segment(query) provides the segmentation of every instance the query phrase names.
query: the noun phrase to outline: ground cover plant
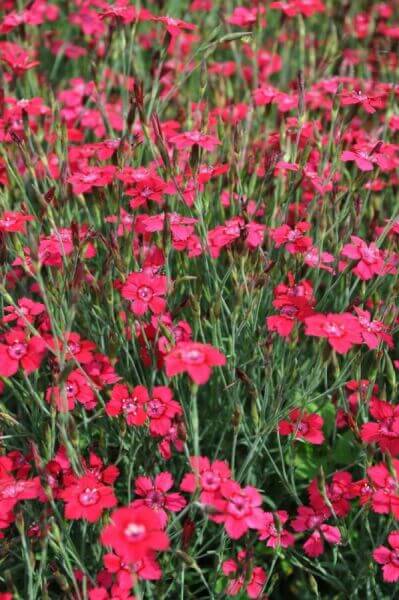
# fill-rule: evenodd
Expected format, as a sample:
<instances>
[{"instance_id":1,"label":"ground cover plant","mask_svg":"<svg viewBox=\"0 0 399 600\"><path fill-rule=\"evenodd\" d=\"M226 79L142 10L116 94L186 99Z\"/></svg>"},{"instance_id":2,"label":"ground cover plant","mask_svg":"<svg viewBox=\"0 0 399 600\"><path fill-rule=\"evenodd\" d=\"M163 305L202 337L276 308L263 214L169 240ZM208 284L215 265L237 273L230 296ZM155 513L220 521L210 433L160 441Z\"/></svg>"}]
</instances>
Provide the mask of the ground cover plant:
<instances>
[{"instance_id":1,"label":"ground cover plant","mask_svg":"<svg viewBox=\"0 0 399 600\"><path fill-rule=\"evenodd\" d=\"M2 0L0 12L0 599L143 600L375 598L395 598L399 592L399 451L398 356L399 116L399 7L397 2L302 0L244 2L157 0L141 2L94 0Z\"/></svg>"}]
</instances>

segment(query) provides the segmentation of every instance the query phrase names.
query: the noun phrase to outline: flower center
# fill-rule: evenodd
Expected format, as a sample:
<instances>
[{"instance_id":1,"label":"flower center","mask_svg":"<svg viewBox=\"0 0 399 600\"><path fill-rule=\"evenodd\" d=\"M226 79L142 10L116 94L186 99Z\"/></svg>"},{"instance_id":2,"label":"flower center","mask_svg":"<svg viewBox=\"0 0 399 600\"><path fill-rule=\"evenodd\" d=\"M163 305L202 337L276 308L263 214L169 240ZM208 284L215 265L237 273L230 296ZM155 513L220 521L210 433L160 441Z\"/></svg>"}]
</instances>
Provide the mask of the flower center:
<instances>
[{"instance_id":1,"label":"flower center","mask_svg":"<svg viewBox=\"0 0 399 600\"><path fill-rule=\"evenodd\" d=\"M248 501L245 497L238 495L234 495L228 503L227 507L227 511L233 516L237 518L241 518L249 513L249 508Z\"/></svg>"},{"instance_id":2,"label":"flower center","mask_svg":"<svg viewBox=\"0 0 399 600\"><path fill-rule=\"evenodd\" d=\"M156 418L161 416L165 411L166 409L164 405L159 399L155 398L148 403L147 407L147 411L148 415L152 418Z\"/></svg>"},{"instance_id":3,"label":"flower center","mask_svg":"<svg viewBox=\"0 0 399 600\"><path fill-rule=\"evenodd\" d=\"M323 522L323 518L322 517L317 515L312 515L314 516L309 517L308 522L308 527L309 529L313 529L317 527Z\"/></svg>"},{"instance_id":4,"label":"flower center","mask_svg":"<svg viewBox=\"0 0 399 600\"><path fill-rule=\"evenodd\" d=\"M122 402L122 409L125 414L137 414L137 400L138 399L129 397L130 398L123 399Z\"/></svg>"},{"instance_id":5,"label":"flower center","mask_svg":"<svg viewBox=\"0 0 399 600\"><path fill-rule=\"evenodd\" d=\"M79 496L79 502L84 506L91 506L97 504L98 500L99 500L100 496L98 492L95 488L91 489L92 488L86 488Z\"/></svg>"},{"instance_id":6,"label":"flower center","mask_svg":"<svg viewBox=\"0 0 399 600\"><path fill-rule=\"evenodd\" d=\"M215 491L219 488L220 484L220 476L216 474L211 471L206 471L208 472L203 473L201 477L201 481L202 487L204 490L211 491Z\"/></svg>"},{"instance_id":7,"label":"flower center","mask_svg":"<svg viewBox=\"0 0 399 600\"><path fill-rule=\"evenodd\" d=\"M85 183L91 183L97 180L97 174L91 173L90 174L82 175L81 180Z\"/></svg>"},{"instance_id":8,"label":"flower center","mask_svg":"<svg viewBox=\"0 0 399 600\"><path fill-rule=\"evenodd\" d=\"M165 503L165 499L163 494L156 490L151 490L148 494L145 500L146 504L151 508L155 509L159 509L163 507Z\"/></svg>"},{"instance_id":9,"label":"flower center","mask_svg":"<svg viewBox=\"0 0 399 600\"><path fill-rule=\"evenodd\" d=\"M27 352L27 345L21 342L16 341L8 348L8 352L11 357L12 358L18 360L22 358Z\"/></svg>"},{"instance_id":10,"label":"flower center","mask_svg":"<svg viewBox=\"0 0 399 600\"><path fill-rule=\"evenodd\" d=\"M285 305L280 309L280 313L284 316L290 317L294 317L298 312L298 308L292 305Z\"/></svg>"},{"instance_id":11,"label":"flower center","mask_svg":"<svg viewBox=\"0 0 399 600\"><path fill-rule=\"evenodd\" d=\"M309 431L309 427L307 423L303 422L299 422L301 423L298 423L297 428L298 432L299 432L304 435L305 434Z\"/></svg>"},{"instance_id":12,"label":"flower center","mask_svg":"<svg viewBox=\"0 0 399 600\"><path fill-rule=\"evenodd\" d=\"M302 234L298 231L297 230L293 230L289 232L287 237L288 241L293 242L294 242L300 238Z\"/></svg>"},{"instance_id":13,"label":"flower center","mask_svg":"<svg viewBox=\"0 0 399 600\"><path fill-rule=\"evenodd\" d=\"M151 288L147 286L140 286L137 291L137 296L138 294L139 298L145 301L149 301L152 297L153 296L153 292Z\"/></svg>"},{"instance_id":14,"label":"flower center","mask_svg":"<svg viewBox=\"0 0 399 600\"><path fill-rule=\"evenodd\" d=\"M144 525L138 523L132 522L127 525L124 531L124 535L129 541L133 542L137 542L143 539L146 533L146 529Z\"/></svg>"},{"instance_id":15,"label":"flower center","mask_svg":"<svg viewBox=\"0 0 399 600\"><path fill-rule=\"evenodd\" d=\"M75 397L78 391L78 386L73 382L68 382L65 387L66 393L68 397Z\"/></svg>"},{"instance_id":16,"label":"flower center","mask_svg":"<svg viewBox=\"0 0 399 600\"><path fill-rule=\"evenodd\" d=\"M323 327L328 336L335 337L342 337L344 333L344 328L334 323L325 323Z\"/></svg>"},{"instance_id":17,"label":"flower center","mask_svg":"<svg viewBox=\"0 0 399 600\"><path fill-rule=\"evenodd\" d=\"M201 364L203 363L205 359L204 355L202 351L195 349L191 349L193 350L183 351L181 355L184 362L191 364Z\"/></svg>"},{"instance_id":18,"label":"flower center","mask_svg":"<svg viewBox=\"0 0 399 600\"><path fill-rule=\"evenodd\" d=\"M81 348L79 343L74 342L69 342L67 346L68 351L72 354L75 354L79 352Z\"/></svg>"},{"instance_id":19,"label":"flower center","mask_svg":"<svg viewBox=\"0 0 399 600\"><path fill-rule=\"evenodd\" d=\"M17 483L10 484L5 486L1 491L0 495L3 499L6 498L13 498L17 497L20 492L23 491L24 487L22 483L20 482L15 482Z\"/></svg>"}]
</instances>

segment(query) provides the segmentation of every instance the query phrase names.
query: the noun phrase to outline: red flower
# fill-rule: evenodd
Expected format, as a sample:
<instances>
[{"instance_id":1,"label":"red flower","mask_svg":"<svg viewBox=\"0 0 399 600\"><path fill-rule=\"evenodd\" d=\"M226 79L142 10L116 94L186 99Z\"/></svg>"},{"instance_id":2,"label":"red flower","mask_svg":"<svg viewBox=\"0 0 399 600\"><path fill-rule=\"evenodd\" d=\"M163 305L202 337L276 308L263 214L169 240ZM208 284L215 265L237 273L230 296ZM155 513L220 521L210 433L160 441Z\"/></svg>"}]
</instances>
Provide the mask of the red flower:
<instances>
[{"instance_id":1,"label":"red flower","mask_svg":"<svg viewBox=\"0 0 399 600\"><path fill-rule=\"evenodd\" d=\"M354 161L359 169L366 172L373 170L374 166L378 167L383 171L390 171L396 168L397 164L396 157L391 153L391 149L386 145L382 145L381 141L376 144L364 144L356 145L350 150L344 151L341 156L341 161Z\"/></svg>"},{"instance_id":2,"label":"red flower","mask_svg":"<svg viewBox=\"0 0 399 600\"><path fill-rule=\"evenodd\" d=\"M230 16L226 18L226 22L235 25L242 27L249 27L255 24L258 18L258 15L264 14L265 10L264 7L258 7L248 8L241 6L237 6L234 10ZM264 19L262 24L263 28L266 24Z\"/></svg>"},{"instance_id":3,"label":"red flower","mask_svg":"<svg viewBox=\"0 0 399 600\"><path fill-rule=\"evenodd\" d=\"M297 320L301 322L314 313L313 307L316 302L313 292L312 284L308 280L303 280L296 285L292 273L288 273L289 285L279 284L274 290L274 295L273 306L281 313L277 316L273 315L266 318L266 322L267 326L270 331L276 331L281 337L288 337L291 333Z\"/></svg>"},{"instance_id":4,"label":"red flower","mask_svg":"<svg viewBox=\"0 0 399 600\"><path fill-rule=\"evenodd\" d=\"M15 74L17 77L23 74L28 70L40 64L38 61L32 59L28 53L22 48L18 44L6 41L2 41L0 44L0 61L5 63Z\"/></svg>"},{"instance_id":5,"label":"red flower","mask_svg":"<svg viewBox=\"0 0 399 600\"><path fill-rule=\"evenodd\" d=\"M312 239L304 234L311 229L311 225L306 222L298 222L293 229L289 225L285 224L279 227L269 230L270 235L276 246L278 248L284 245L287 251L292 254L307 252L312 245Z\"/></svg>"},{"instance_id":6,"label":"red flower","mask_svg":"<svg viewBox=\"0 0 399 600\"><path fill-rule=\"evenodd\" d=\"M307 413L298 408L294 408L289 414L289 419L279 421L278 430L281 435L289 435L293 434L295 439L301 439L309 442L313 444L319 445L324 442L324 436L322 431L323 419L320 415Z\"/></svg>"},{"instance_id":7,"label":"red flower","mask_svg":"<svg viewBox=\"0 0 399 600\"><path fill-rule=\"evenodd\" d=\"M108 572L116 575L118 585L123 589L130 590L132 586L139 580L156 580L161 578L162 572L154 557L150 554L138 560L131 564L124 562L117 554L108 553L103 556L104 564Z\"/></svg>"},{"instance_id":8,"label":"red flower","mask_svg":"<svg viewBox=\"0 0 399 600\"><path fill-rule=\"evenodd\" d=\"M165 386L155 386L152 391L151 396L146 405L146 411L147 415L150 420L150 425L149 427L151 435L166 435L172 423L174 417L182 414L182 408L180 404L173 399L173 394L171 389Z\"/></svg>"},{"instance_id":9,"label":"red flower","mask_svg":"<svg viewBox=\"0 0 399 600\"><path fill-rule=\"evenodd\" d=\"M230 580L225 593L230 596L237 596L243 589L249 599L260 599L265 584L267 580L267 573L260 567L251 568L251 561L244 550L240 550L237 555L237 560L229 559L222 563L222 570L225 575L235 577Z\"/></svg>"},{"instance_id":10,"label":"red flower","mask_svg":"<svg viewBox=\"0 0 399 600\"><path fill-rule=\"evenodd\" d=\"M276 511L275 513L269 512L264 512L264 520L261 528L259 528L259 540L267 540L266 543L267 547L276 548L280 547L287 548L295 544L295 539L293 534L283 528L284 524L288 521L288 513L285 511Z\"/></svg>"},{"instance_id":11,"label":"red flower","mask_svg":"<svg viewBox=\"0 0 399 600\"><path fill-rule=\"evenodd\" d=\"M17 232L26 233L26 223L34 220L34 217L32 215L28 215L17 212L5 211L0 218L0 232L7 232L5 233Z\"/></svg>"},{"instance_id":12,"label":"red flower","mask_svg":"<svg viewBox=\"0 0 399 600\"><path fill-rule=\"evenodd\" d=\"M190 148L195 145L197 145L202 148L209 151L213 151L221 143L216 137L209 135L203 134L197 131L190 131L174 135L169 138L169 142L174 145L180 150Z\"/></svg>"},{"instance_id":13,"label":"red flower","mask_svg":"<svg viewBox=\"0 0 399 600\"><path fill-rule=\"evenodd\" d=\"M111 547L127 562L133 563L137 560L141 559L156 551L165 550L169 549L169 539L166 533L162 529L161 521L159 515L153 510L144 506L138 507L131 506L118 509L111 514L111 524L104 528L101 535L101 540L103 544Z\"/></svg>"},{"instance_id":14,"label":"red flower","mask_svg":"<svg viewBox=\"0 0 399 600\"><path fill-rule=\"evenodd\" d=\"M324 522L329 516L329 511L322 510L317 511L311 507L303 506L298 507L298 515L291 523L292 528L297 532L312 531L311 535L303 545L304 550L307 555L313 558L321 555L324 551L324 541L334 545L339 544L341 537L340 530L336 527L325 524Z\"/></svg>"},{"instance_id":15,"label":"red flower","mask_svg":"<svg viewBox=\"0 0 399 600\"><path fill-rule=\"evenodd\" d=\"M393 405L377 399L373 399L370 403L370 413L376 422L367 422L362 425L360 434L362 441L368 444L377 443L383 452L387 452L396 456L399 452L399 405Z\"/></svg>"},{"instance_id":16,"label":"red flower","mask_svg":"<svg viewBox=\"0 0 399 600\"><path fill-rule=\"evenodd\" d=\"M84 519L92 523L98 521L105 509L114 507L117 503L113 488L102 484L96 478L91 475L85 475L79 478L75 478L74 482L68 485L64 490L59 493L59 498L65 501L65 518L70 519Z\"/></svg>"},{"instance_id":17,"label":"red flower","mask_svg":"<svg viewBox=\"0 0 399 600\"><path fill-rule=\"evenodd\" d=\"M181 482L180 489L185 492L194 493L198 487L201 490L200 499L204 504L212 504L214 500L220 496L220 488L222 484L230 479L231 473L228 463L225 461L216 460L211 463L208 457L194 456L190 458L191 466L194 472L186 474Z\"/></svg>"},{"instance_id":18,"label":"red flower","mask_svg":"<svg viewBox=\"0 0 399 600\"><path fill-rule=\"evenodd\" d=\"M185 31L191 31L196 29L196 25L189 23L185 21L167 16L163 16L159 17L152 17L152 20L155 21L160 22L164 24L171 37L175 37L181 34Z\"/></svg>"},{"instance_id":19,"label":"red flower","mask_svg":"<svg viewBox=\"0 0 399 600\"><path fill-rule=\"evenodd\" d=\"M79 334L75 332L71 332L66 336L65 343L66 345L65 360L71 361L75 360L82 365L89 363L93 360L93 352L96 348L96 344L88 340L83 340ZM61 353L63 350L63 343L60 339L55 341Z\"/></svg>"},{"instance_id":20,"label":"red flower","mask_svg":"<svg viewBox=\"0 0 399 600\"><path fill-rule=\"evenodd\" d=\"M391 514L397 519L399 519L399 461L393 458L392 463L392 473L384 463L382 463L372 466L367 469L367 475L372 487L371 498L372 507L374 511L379 514Z\"/></svg>"},{"instance_id":21,"label":"red flower","mask_svg":"<svg viewBox=\"0 0 399 600\"><path fill-rule=\"evenodd\" d=\"M2 318L4 323L15 321L19 327L25 327L29 323L33 323L36 317L44 313L46 309L44 304L37 302L35 302L25 297L18 300L18 306L14 306L12 305L4 307L4 312L9 314Z\"/></svg>"},{"instance_id":22,"label":"red flower","mask_svg":"<svg viewBox=\"0 0 399 600\"><path fill-rule=\"evenodd\" d=\"M166 302L163 297L166 293L167 289L167 280L166 276L152 276L147 273L141 272L129 274L121 290L122 296L131 302L131 308L133 313L138 316L142 316L149 310L155 314L159 314L165 311Z\"/></svg>"},{"instance_id":23,"label":"red flower","mask_svg":"<svg viewBox=\"0 0 399 600\"><path fill-rule=\"evenodd\" d=\"M9 377L14 375L21 367L28 375L39 368L46 351L46 344L42 337L36 336L28 338L26 333L21 329L16 328L9 331L4 335L3 341L4 343L0 343L0 375L4 377Z\"/></svg>"},{"instance_id":24,"label":"red flower","mask_svg":"<svg viewBox=\"0 0 399 600\"><path fill-rule=\"evenodd\" d=\"M81 194L93 191L93 187L104 187L110 183L111 183L115 175L116 167L111 165L101 167L87 167L83 170L72 175L68 179L68 181L72 186L74 194Z\"/></svg>"},{"instance_id":25,"label":"red flower","mask_svg":"<svg viewBox=\"0 0 399 600\"><path fill-rule=\"evenodd\" d=\"M168 519L167 511L178 512L183 509L186 504L186 500L178 493L168 493L174 483L172 476L169 472L162 472L156 476L154 480L145 476L138 477L135 481L135 494L144 498L143 500L135 500L131 506L147 506L157 512L160 518L161 526L166 527Z\"/></svg>"},{"instance_id":26,"label":"red flower","mask_svg":"<svg viewBox=\"0 0 399 600\"><path fill-rule=\"evenodd\" d=\"M111 394L111 399L106 405L106 413L110 416L116 416L123 414L128 425L140 426L144 424L147 417L144 408L145 404L149 402L149 395L147 389L143 386L135 386L130 393L127 386L123 384L116 384L113 388Z\"/></svg>"},{"instance_id":27,"label":"red flower","mask_svg":"<svg viewBox=\"0 0 399 600\"><path fill-rule=\"evenodd\" d=\"M373 551L373 558L377 563L382 565L383 577L384 581L389 582L395 582L399 580L399 531L393 531L388 536L388 543L390 547L388 547L381 545Z\"/></svg>"},{"instance_id":28,"label":"red flower","mask_svg":"<svg viewBox=\"0 0 399 600\"><path fill-rule=\"evenodd\" d=\"M255 529L261 529L263 522L264 512L260 507L262 503L262 497L256 488L249 486L242 488L235 480L222 483L220 490L220 496L216 496L213 500L211 505L215 508L218 514L212 516L211 519L218 523L223 523L228 536L233 539L238 539L244 535L250 528Z\"/></svg>"},{"instance_id":29,"label":"red flower","mask_svg":"<svg viewBox=\"0 0 399 600\"><path fill-rule=\"evenodd\" d=\"M308 335L327 338L330 344L337 353L344 354L351 349L353 345L362 343L361 327L357 319L349 313L344 313L337 314L330 313L326 315L318 314L306 318L305 323L306 327L305 334Z\"/></svg>"},{"instance_id":30,"label":"red flower","mask_svg":"<svg viewBox=\"0 0 399 600\"><path fill-rule=\"evenodd\" d=\"M20 501L30 499L38 499L42 494L42 490L39 477L36 477L32 479L16 479L12 476L7 474L2 475L0 469L0 523L5 516L12 511L16 504Z\"/></svg>"},{"instance_id":31,"label":"red flower","mask_svg":"<svg viewBox=\"0 0 399 600\"><path fill-rule=\"evenodd\" d=\"M324 491L336 515L340 517L345 517L349 512L351 507L349 501L355 497L353 490L352 476L349 472L341 471L333 474L331 482L324 484ZM328 512L329 508L319 488L319 483L317 479L314 479L309 486L308 490L311 505L315 510L322 511L324 510Z\"/></svg>"},{"instance_id":32,"label":"red flower","mask_svg":"<svg viewBox=\"0 0 399 600\"><path fill-rule=\"evenodd\" d=\"M364 109L367 113L372 114L378 109L384 108L386 95L380 95L370 96L364 93L360 90L355 90L349 91L344 89L341 93L341 106L354 105L361 104Z\"/></svg>"},{"instance_id":33,"label":"red flower","mask_svg":"<svg viewBox=\"0 0 399 600\"><path fill-rule=\"evenodd\" d=\"M368 347L370 349L376 349L380 343L385 342L391 348L393 348L393 338L387 331L387 327L381 321L375 320L371 320L370 312L363 310L356 306L354 309L358 316L358 321L361 327L361 334L364 342Z\"/></svg>"},{"instance_id":34,"label":"red flower","mask_svg":"<svg viewBox=\"0 0 399 600\"><path fill-rule=\"evenodd\" d=\"M196 342L180 342L173 347L169 354L165 356L165 363L166 375L170 377L183 372L187 372L193 381L198 385L206 383L211 375L211 367L216 366L222 366L226 364L226 358L219 350L208 344L204 344Z\"/></svg>"},{"instance_id":35,"label":"red flower","mask_svg":"<svg viewBox=\"0 0 399 600\"><path fill-rule=\"evenodd\" d=\"M131 595L129 589L124 589L117 585L113 585L109 591L104 587L97 587L93 588L88 592L88 596L89 600L136 600L136 597Z\"/></svg>"},{"instance_id":36,"label":"red flower","mask_svg":"<svg viewBox=\"0 0 399 600\"><path fill-rule=\"evenodd\" d=\"M270 8L274 9L278 9L284 12L285 16L292 17L301 14L306 17L309 17L316 13L325 11L325 7L321 0L285 0L281 1L275 1L270 4Z\"/></svg>"},{"instance_id":37,"label":"red flower","mask_svg":"<svg viewBox=\"0 0 399 600\"><path fill-rule=\"evenodd\" d=\"M76 402L81 403L87 410L91 410L97 405L97 399L88 379L80 370L76 369L69 374L64 385L60 386L49 387L46 392L46 399L49 403L54 402L58 410L63 413L73 410Z\"/></svg>"}]
</instances>

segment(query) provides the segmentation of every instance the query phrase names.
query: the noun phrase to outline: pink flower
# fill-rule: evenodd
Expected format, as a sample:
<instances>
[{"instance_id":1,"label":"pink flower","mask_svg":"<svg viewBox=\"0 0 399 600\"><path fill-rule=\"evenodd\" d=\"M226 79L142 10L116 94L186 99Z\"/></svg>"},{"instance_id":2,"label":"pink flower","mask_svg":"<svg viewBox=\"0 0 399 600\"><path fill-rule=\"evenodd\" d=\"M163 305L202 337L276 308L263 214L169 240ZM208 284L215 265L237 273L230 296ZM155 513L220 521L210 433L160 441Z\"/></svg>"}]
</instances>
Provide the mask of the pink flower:
<instances>
[{"instance_id":1,"label":"pink flower","mask_svg":"<svg viewBox=\"0 0 399 600\"><path fill-rule=\"evenodd\" d=\"M180 373L187 372L193 381L198 385L206 383L209 379L211 375L212 366L222 366L226 364L226 358L219 350L208 344L204 344L196 342L179 342L165 357L165 364L166 376L171 377Z\"/></svg>"},{"instance_id":2,"label":"pink flower","mask_svg":"<svg viewBox=\"0 0 399 600\"><path fill-rule=\"evenodd\" d=\"M249 486L242 488L236 481L229 481L222 483L220 489L220 496L215 496L211 504L216 509L217 513L210 518L217 523L223 523L228 536L233 539L238 539L244 535L250 528L255 529L261 529L263 522L264 512L260 507L262 503L262 497L256 488Z\"/></svg>"},{"instance_id":3,"label":"pink flower","mask_svg":"<svg viewBox=\"0 0 399 600\"><path fill-rule=\"evenodd\" d=\"M138 477L135 481L135 494L143 497L143 500L135 500L131 506L147 506L157 512L160 518L161 526L166 527L168 519L168 515L166 511L177 512L183 509L186 504L186 500L178 493L168 493L174 483L172 476L169 472L162 472L156 476L154 480L145 476Z\"/></svg>"},{"instance_id":4,"label":"pink flower","mask_svg":"<svg viewBox=\"0 0 399 600\"><path fill-rule=\"evenodd\" d=\"M19 368L23 369L27 375L38 370L46 352L46 344L42 337L36 336L29 338L25 332L21 329L15 328L4 334L0 348L0 375L4 377L9 377L15 374Z\"/></svg>"},{"instance_id":5,"label":"pink flower","mask_svg":"<svg viewBox=\"0 0 399 600\"><path fill-rule=\"evenodd\" d=\"M287 548L295 544L295 539L293 535L283 527L288 520L288 512L279 510L274 513L270 512L265 512L262 526L259 530L259 540L263 541L266 540L267 547L276 548L280 547Z\"/></svg>"},{"instance_id":6,"label":"pink flower","mask_svg":"<svg viewBox=\"0 0 399 600\"><path fill-rule=\"evenodd\" d=\"M388 547L381 545L373 551L373 558L377 563L382 565L383 577L384 581L389 582L395 582L399 580L399 531L393 531L388 536L388 543L390 547Z\"/></svg>"},{"instance_id":7,"label":"pink flower","mask_svg":"<svg viewBox=\"0 0 399 600\"><path fill-rule=\"evenodd\" d=\"M335 351L341 354L345 354L356 344L362 344L361 326L355 316L345 312L338 314L329 313L328 315L318 314L305 318L305 324L306 328L304 333L307 335L326 338Z\"/></svg>"},{"instance_id":8,"label":"pink flower","mask_svg":"<svg viewBox=\"0 0 399 600\"><path fill-rule=\"evenodd\" d=\"M149 275L148 273L140 272L135 273L130 273L122 287L121 292L123 297L131 302L131 308L133 313L138 316L144 315L149 310L156 315L164 312L167 303L163 297L166 293L167 287L167 280L166 276Z\"/></svg>"},{"instance_id":9,"label":"pink flower","mask_svg":"<svg viewBox=\"0 0 399 600\"><path fill-rule=\"evenodd\" d=\"M262 592L267 580L267 574L262 568L257 566L253 567L251 559L243 549L237 553L237 559L228 559L222 563L222 570L225 576L231 577L225 593L230 596L237 596L243 589L249 599L260 599Z\"/></svg>"},{"instance_id":10,"label":"pink flower","mask_svg":"<svg viewBox=\"0 0 399 600\"><path fill-rule=\"evenodd\" d=\"M305 552L308 556L313 558L321 555L324 551L324 542L326 541L333 545L339 544L341 537L340 530L336 527L325 524L324 522L329 516L329 511L322 510L317 511L311 507L303 506L299 506L297 516L291 523L292 528L298 532L313 531L303 546Z\"/></svg>"},{"instance_id":11,"label":"pink flower","mask_svg":"<svg viewBox=\"0 0 399 600\"><path fill-rule=\"evenodd\" d=\"M143 558L154 552L168 549L170 544L168 536L162 529L161 520L157 512L145 506L136 507L131 505L114 511L111 516L111 524L104 528L101 535L101 540L103 544L111 547L127 562L132 563Z\"/></svg>"}]
</instances>

